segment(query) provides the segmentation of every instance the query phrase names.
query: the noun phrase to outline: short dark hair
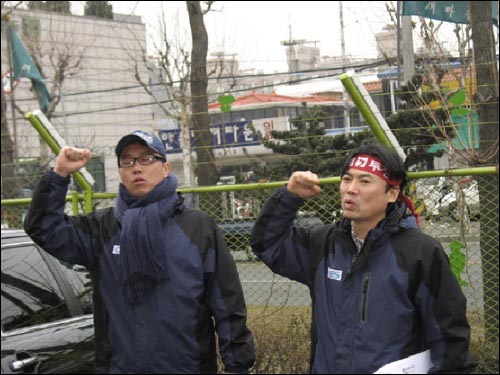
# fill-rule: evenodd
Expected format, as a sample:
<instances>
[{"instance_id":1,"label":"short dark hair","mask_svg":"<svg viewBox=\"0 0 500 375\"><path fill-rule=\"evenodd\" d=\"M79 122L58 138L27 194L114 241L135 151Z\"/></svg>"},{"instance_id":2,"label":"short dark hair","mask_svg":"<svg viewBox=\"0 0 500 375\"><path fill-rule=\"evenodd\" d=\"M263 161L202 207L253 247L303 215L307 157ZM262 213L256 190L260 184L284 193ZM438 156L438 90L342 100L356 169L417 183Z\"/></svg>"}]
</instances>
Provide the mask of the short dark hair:
<instances>
[{"instance_id":1,"label":"short dark hair","mask_svg":"<svg viewBox=\"0 0 500 375\"><path fill-rule=\"evenodd\" d=\"M385 147L378 143L372 143L370 144L362 145L347 158L342 170L341 177L345 174L349 167L351 161L356 155L365 154L378 158L383 163L387 177L392 180L396 180L401 181L400 187L401 191L407 185L407 172L403 162L397 153L397 152Z\"/></svg>"}]
</instances>

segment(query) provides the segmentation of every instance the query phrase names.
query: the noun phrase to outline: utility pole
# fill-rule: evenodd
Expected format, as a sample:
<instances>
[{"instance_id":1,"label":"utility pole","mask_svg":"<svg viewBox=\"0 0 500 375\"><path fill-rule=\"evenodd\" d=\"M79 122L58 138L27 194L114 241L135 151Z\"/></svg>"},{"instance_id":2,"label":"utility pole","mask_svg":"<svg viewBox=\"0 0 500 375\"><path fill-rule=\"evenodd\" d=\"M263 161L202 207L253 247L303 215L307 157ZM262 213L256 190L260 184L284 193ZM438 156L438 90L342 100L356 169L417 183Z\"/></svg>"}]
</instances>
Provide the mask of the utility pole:
<instances>
[{"instance_id":1,"label":"utility pole","mask_svg":"<svg viewBox=\"0 0 500 375\"><path fill-rule=\"evenodd\" d=\"M341 43L342 65L342 72L345 73L346 60L345 49L344 27L343 16L343 10L342 1L339 1L340 30L341 38ZM344 108L343 113L345 134L350 134L351 130L350 121L350 112L348 100L349 96L344 86L343 91L343 98Z\"/></svg>"},{"instance_id":2,"label":"utility pole","mask_svg":"<svg viewBox=\"0 0 500 375\"><path fill-rule=\"evenodd\" d=\"M401 30L401 9L402 5L401 1L397 1L397 6L396 4L397 9L396 14L396 23L397 21L396 29L397 59L397 89L400 89L401 85Z\"/></svg>"},{"instance_id":3,"label":"utility pole","mask_svg":"<svg viewBox=\"0 0 500 375\"><path fill-rule=\"evenodd\" d=\"M299 71L299 61L297 55L296 46L303 44L306 40L296 40L292 38L292 27L289 19L289 40L281 41L281 45L286 46L287 48L286 53L287 57L288 69L289 73L295 73ZM293 75L291 75L291 79L293 79Z\"/></svg>"},{"instance_id":4,"label":"utility pole","mask_svg":"<svg viewBox=\"0 0 500 375\"><path fill-rule=\"evenodd\" d=\"M402 31L403 53L403 81L407 84L415 74L415 63L413 45L413 38L411 20L411 16L402 16Z\"/></svg>"}]
</instances>

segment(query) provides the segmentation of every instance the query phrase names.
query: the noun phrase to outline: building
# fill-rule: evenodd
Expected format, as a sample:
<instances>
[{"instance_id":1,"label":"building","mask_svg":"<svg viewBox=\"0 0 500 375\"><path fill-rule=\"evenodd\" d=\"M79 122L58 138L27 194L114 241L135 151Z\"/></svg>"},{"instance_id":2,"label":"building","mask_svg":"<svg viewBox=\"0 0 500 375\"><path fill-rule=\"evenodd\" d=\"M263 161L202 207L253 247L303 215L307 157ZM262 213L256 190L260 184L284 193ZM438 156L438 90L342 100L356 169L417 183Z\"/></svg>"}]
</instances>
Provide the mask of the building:
<instances>
[{"instance_id":1,"label":"building","mask_svg":"<svg viewBox=\"0 0 500 375\"><path fill-rule=\"evenodd\" d=\"M92 17L70 15L47 11L15 9L10 16L12 25L34 59L40 63L42 76L47 77L46 84L54 100L59 101L50 120L69 145L88 148L92 151L93 159L88 168L96 180L95 191L116 191L119 183L117 164L114 148L119 138L137 129L153 131L152 100L135 78L135 62L138 67L137 73L144 82L148 82L148 73L143 63L146 46L145 26L137 16L116 15L114 20ZM44 166L47 160L52 161L56 159L39 138L38 134L18 111L13 118L11 100L25 113L38 109L38 102L30 90L31 81L23 77L11 96L6 95L8 128L15 145L17 160L39 160ZM10 70L5 29L6 25L2 19L2 73ZM61 72L60 66L64 66L64 78L59 80Z\"/></svg>"},{"instance_id":2,"label":"building","mask_svg":"<svg viewBox=\"0 0 500 375\"><path fill-rule=\"evenodd\" d=\"M115 15L113 20L93 17L76 16L44 11L15 10L11 18L21 37L39 60L43 75L47 77L47 86L59 103L52 114L51 121L68 144L91 149L94 157L88 168L96 180L95 191L116 191L119 183L114 148L119 137L138 129L159 133L165 144L174 172L179 176L182 187L184 171L183 158L178 142L180 134L179 119L167 113L165 109L179 110L172 98L176 96L176 91L169 98L165 91L165 80L154 58L145 58L146 44L145 26L137 16ZM289 74L267 75L241 71L235 55L217 51L209 57L207 66L209 75L210 110L215 157L222 170L244 165L243 146L253 155L262 155L268 152L248 133L248 123L263 131L273 129L288 130L289 119L300 115L305 101L308 105L322 105L331 116L324 126L332 135L342 132L345 124L344 107L348 106L351 129L356 129L365 126L357 110L348 99L343 98L339 80L327 89L291 93L309 84L282 86L284 82L290 80ZM33 160L54 159L29 123L18 113L12 119L9 96L7 108L10 134L14 137L18 159ZM326 68L331 76L333 65L340 73L342 69L339 59L319 59L319 49L303 41L298 45L293 45L301 69ZM31 90L31 81L23 79L14 93L15 102L24 112L39 108ZM221 112L217 107L216 99L227 92L239 94L230 112ZM64 58L67 63L64 79L56 83L56 68L51 64ZM6 49L7 43L2 43L2 71L9 70ZM306 76L312 78L323 73L311 71ZM152 98L141 84L154 94ZM330 76L322 81L335 81ZM157 102L164 104L163 110Z\"/></svg>"},{"instance_id":3,"label":"building","mask_svg":"<svg viewBox=\"0 0 500 375\"><path fill-rule=\"evenodd\" d=\"M397 57L397 30L395 25L388 25L384 27L383 31L376 34L375 36L377 47L378 57L381 58L393 59Z\"/></svg>"},{"instance_id":4,"label":"building","mask_svg":"<svg viewBox=\"0 0 500 375\"><path fill-rule=\"evenodd\" d=\"M343 108L344 102L339 99L318 95L310 95L297 97L282 95L276 93L266 94L253 92L249 94L237 97L231 105L231 110L227 112L222 112L220 103L216 102L209 103L209 110L211 121L212 144L214 148L214 153L222 176L228 176L240 173L247 172L249 163L248 156L270 157L272 151L264 147L252 131L252 127L264 137L269 138L272 130L284 131L290 129L290 119L302 115L305 109L304 104L308 107L318 106L322 107L330 117L323 123L328 135L341 134L344 130ZM183 175L183 157L180 142L181 130L179 128L158 131L166 147L168 158L172 165L172 170L178 177ZM357 109L349 102L350 107L353 108L351 115L351 121L354 125L353 132L366 129L359 116ZM193 150L192 155L196 157Z\"/></svg>"}]
</instances>

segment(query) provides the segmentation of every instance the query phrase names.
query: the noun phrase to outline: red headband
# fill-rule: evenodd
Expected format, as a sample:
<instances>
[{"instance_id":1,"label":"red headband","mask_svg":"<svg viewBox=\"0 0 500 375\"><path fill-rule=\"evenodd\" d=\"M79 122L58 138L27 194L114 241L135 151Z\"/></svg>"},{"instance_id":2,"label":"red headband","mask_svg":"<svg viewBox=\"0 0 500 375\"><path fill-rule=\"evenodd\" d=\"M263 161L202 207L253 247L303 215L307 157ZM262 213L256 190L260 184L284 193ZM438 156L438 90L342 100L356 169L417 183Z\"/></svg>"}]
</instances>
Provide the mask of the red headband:
<instances>
[{"instance_id":1,"label":"red headband","mask_svg":"<svg viewBox=\"0 0 500 375\"><path fill-rule=\"evenodd\" d=\"M381 160L373 156L365 154L358 154L352 158L348 168L348 170L352 168L374 174L381 178L385 181L390 185L395 187L400 185L402 181L400 180L389 179L386 173L385 168Z\"/></svg>"}]
</instances>

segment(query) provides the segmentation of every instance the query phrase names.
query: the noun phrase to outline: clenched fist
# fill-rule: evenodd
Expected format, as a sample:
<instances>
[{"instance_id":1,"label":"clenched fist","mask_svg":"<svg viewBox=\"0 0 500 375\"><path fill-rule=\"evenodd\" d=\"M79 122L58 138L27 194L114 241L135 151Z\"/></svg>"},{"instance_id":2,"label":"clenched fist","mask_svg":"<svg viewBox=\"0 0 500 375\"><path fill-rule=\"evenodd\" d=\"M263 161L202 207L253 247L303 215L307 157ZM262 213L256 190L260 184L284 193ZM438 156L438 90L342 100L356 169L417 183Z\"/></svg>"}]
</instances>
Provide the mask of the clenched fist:
<instances>
[{"instance_id":1,"label":"clenched fist","mask_svg":"<svg viewBox=\"0 0 500 375\"><path fill-rule=\"evenodd\" d=\"M287 188L289 192L302 199L307 200L316 196L320 194L321 190L319 183L319 179L317 175L309 171L297 171L292 174L289 179L287 184Z\"/></svg>"},{"instance_id":2,"label":"clenched fist","mask_svg":"<svg viewBox=\"0 0 500 375\"><path fill-rule=\"evenodd\" d=\"M64 147L60 152L57 158L55 167L54 168L54 172L65 178L69 177L70 174L75 172L79 170L87 164L90 159L91 155L90 150L71 147Z\"/></svg>"}]
</instances>

